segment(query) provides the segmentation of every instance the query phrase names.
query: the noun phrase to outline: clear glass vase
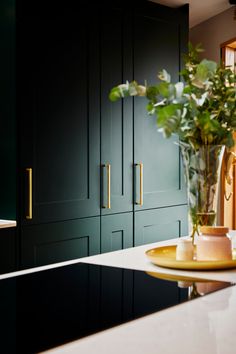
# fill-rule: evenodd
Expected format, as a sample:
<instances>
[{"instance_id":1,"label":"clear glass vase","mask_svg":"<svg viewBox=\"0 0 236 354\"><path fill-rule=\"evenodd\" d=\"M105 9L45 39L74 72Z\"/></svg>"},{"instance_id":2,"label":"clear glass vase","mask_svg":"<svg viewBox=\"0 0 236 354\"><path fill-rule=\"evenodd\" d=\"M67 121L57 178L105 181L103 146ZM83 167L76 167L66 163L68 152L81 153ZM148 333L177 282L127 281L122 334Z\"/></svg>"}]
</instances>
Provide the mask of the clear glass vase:
<instances>
[{"instance_id":1,"label":"clear glass vase","mask_svg":"<svg viewBox=\"0 0 236 354\"><path fill-rule=\"evenodd\" d=\"M180 142L181 151L188 194L188 205L190 229L191 236L194 238L194 234L199 232L199 227L203 225L208 225L212 226L216 224L217 216L218 194L220 177L220 173L225 146L217 145L203 145L197 148L193 148L192 146L182 142Z\"/></svg>"}]
</instances>

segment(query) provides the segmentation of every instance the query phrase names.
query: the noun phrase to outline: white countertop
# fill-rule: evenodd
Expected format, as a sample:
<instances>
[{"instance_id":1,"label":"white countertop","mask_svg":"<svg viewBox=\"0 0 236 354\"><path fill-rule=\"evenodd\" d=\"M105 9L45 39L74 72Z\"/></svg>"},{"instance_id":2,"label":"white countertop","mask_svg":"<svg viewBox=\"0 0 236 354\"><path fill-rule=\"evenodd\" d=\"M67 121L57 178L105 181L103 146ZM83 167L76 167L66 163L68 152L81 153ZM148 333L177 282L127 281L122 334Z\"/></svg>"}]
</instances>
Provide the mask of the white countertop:
<instances>
[{"instance_id":1,"label":"white countertop","mask_svg":"<svg viewBox=\"0 0 236 354\"><path fill-rule=\"evenodd\" d=\"M63 354L77 353L84 354L90 354L94 352L101 354L141 354L145 353L152 354L197 354L201 353L212 354L235 354L236 342L236 286L234 286L208 295L144 317L133 321L96 334L57 348L53 350L49 350L48 353ZM170 274L177 274L193 276L208 279L223 280L236 282L236 270L201 272L180 271L170 270L156 266L150 263L144 254L145 250L162 245L173 244L176 240L169 240L169 241L152 244L81 259L82 262L112 266Z\"/></svg>"},{"instance_id":2,"label":"white countertop","mask_svg":"<svg viewBox=\"0 0 236 354\"><path fill-rule=\"evenodd\" d=\"M16 221L14 220L6 220L0 219L0 228L4 228L15 227L16 225Z\"/></svg>"},{"instance_id":3,"label":"white countertop","mask_svg":"<svg viewBox=\"0 0 236 354\"><path fill-rule=\"evenodd\" d=\"M46 353L64 354L90 354L95 352L99 354L145 354L191 354L234 354L236 346L236 285L216 292L170 308L115 327L50 350ZM170 270L152 265L145 255L145 250L159 246L176 243L177 239L161 242L133 248L80 259L9 274L1 275L0 279L16 275L33 272L79 262L98 264L169 274L187 275L206 279L230 281L236 283L236 270L197 272Z\"/></svg>"}]
</instances>

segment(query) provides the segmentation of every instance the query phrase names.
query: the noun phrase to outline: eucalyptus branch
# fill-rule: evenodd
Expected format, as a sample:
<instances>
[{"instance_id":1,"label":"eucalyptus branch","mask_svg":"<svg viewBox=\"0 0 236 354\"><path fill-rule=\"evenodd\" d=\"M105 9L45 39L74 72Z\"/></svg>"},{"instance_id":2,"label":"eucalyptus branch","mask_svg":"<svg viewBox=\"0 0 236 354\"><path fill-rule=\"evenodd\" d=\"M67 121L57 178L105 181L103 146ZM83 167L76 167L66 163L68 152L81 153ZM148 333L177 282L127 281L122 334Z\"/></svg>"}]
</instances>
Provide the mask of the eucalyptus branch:
<instances>
[{"instance_id":1,"label":"eucalyptus branch","mask_svg":"<svg viewBox=\"0 0 236 354\"><path fill-rule=\"evenodd\" d=\"M203 51L200 45L194 47L189 43L189 52L184 55L185 65L181 73L184 82L172 83L170 74L164 69L158 74L159 81L153 86L148 86L146 82L143 86L134 81L118 85L111 90L109 97L112 102L129 96L137 96L144 97L148 100L147 109L148 114L156 115L158 128L167 138L176 133L182 141L187 142L196 147L205 144L209 145L214 144L221 144L230 148L234 145L233 132L236 131L236 75L228 68L224 68L213 61L205 59L201 61L198 58L198 54Z\"/></svg>"}]
</instances>

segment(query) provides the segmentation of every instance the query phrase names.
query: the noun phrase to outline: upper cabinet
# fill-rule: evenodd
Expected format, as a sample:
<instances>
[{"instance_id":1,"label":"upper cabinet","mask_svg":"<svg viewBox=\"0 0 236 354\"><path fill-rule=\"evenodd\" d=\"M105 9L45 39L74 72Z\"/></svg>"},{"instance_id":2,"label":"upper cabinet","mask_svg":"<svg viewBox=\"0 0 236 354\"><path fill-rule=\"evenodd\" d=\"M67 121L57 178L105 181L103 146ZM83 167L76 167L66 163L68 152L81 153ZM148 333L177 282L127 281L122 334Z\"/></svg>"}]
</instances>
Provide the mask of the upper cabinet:
<instances>
[{"instance_id":1,"label":"upper cabinet","mask_svg":"<svg viewBox=\"0 0 236 354\"><path fill-rule=\"evenodd\" d=\"M182 235L186 221L184 207L180 216L176 207L187 203L183 184L179 148L174 139L165 139L157 131L156 118L147 115L145 107L147 103L146 98L129 98L111 103L108 96L112 87L127 80L136 80L142 84L147 80L148 84L155 83L158 71L165 67L177 81L181 65L181 53L186 49L188 20L187 7L172 9L146 1L131 1L105 4L79 4L77 8L57 8L53 11L45 11L40 4L38 10L31 13L30 8L23 11L23 2L19 7L17 27L17 107L18 165L18 222L20 233L20 264L26 267L85 256L92 254L131 246L155 239L156 235L141 237L141 230L155 221L155 213L148 215L151 210L165 207L165 216L168 220L168 212L173 213L170 224L163 226L160 219L152 230L165 229L165 235Z\"/></svg>"},{"instance_id":2,"label":"upper cabinet","mask_svg":"<svg viewBox=\"0 0 236 354\"><path fill-rule=\"evenodd\" d=\"M81 12L56 13L52 16L41 12L32 16L22 16L19 25L18 45L20 49L17 64L19 80L18 87L18 110L20 158L20 216L23 224L35 224L110 214L175 205L187 203L183 185L179 148L174 139L166 140L157 131L155 117L148 117L145 108L147 102L145 98L128 98L111 104L108 97L110 89L119 83L134 79L141 83L147 80L149 84L156 82L158 71L165 67L177 81L181 64L181 51L186 38L181 35L187 19L182 12L151 3L139 2L136 8L123 5L96 9L85 6Z\"/></svg>"},{"instance_id":3,"label":"upper cabinet","mask_svg":"<svg viewBox=\"0 0 236 354\"><path fill-rule=\"evenodd\" d=\"M85 11L76 17L68 14L55 16L37 16L30 18L25 18L19 25L19 42L20 49L18 67L19 75L22 86L19 92L20 111L18 117L20 132L20 173L22 177L20 186L22 207L20 210L23 223L41 223L100 215L100 177L99 173L100 157L100 69L98 20L94 13ZM82 16L90 19L89 26L85 26Z\"/></svg>"},{"instance_id":4,"label":"upper cabinet","mask_svg":"<svg viewBox=\"0 0 236 354\"><path fill-rule=\"evenodd\" d=\"M177 144L177 138L165 139L161 132L157 132L156 116L148 116L146 109L147 101L137 96L134 100L134 148L135 176L135 209L140 210L186 203L186 195L181 167L179 148ZM155 85L158 79L157 76L162 69L166 69L170 74L174 81L179 81L179 73L181 66L181 57L182 43L185 39L181 37L181 26L185 25L181 20L181 16L174 16L173 11L170 9L156 7L150 5L150 9L148 8L144 11L136 9L134 19L134 78L141 84Z\"/></svg>"},{"instance_id":5,"label":"upper cabinet","mask_svg":"<svg viewBox=\"0 0 236 354\"><path fill-rule=\"evenodd\" d=\"M129 211L133 210L133 126L133 107L131 99L121 100L115 104L110 101L108 95L112 87L126 80L131 80L133 75L132 66L132 18L130 12L123 9L116 8L112 10L107 10L102 13L101 30L101 189L101 211L102 215Z\"/></svg>"}]
</instances>

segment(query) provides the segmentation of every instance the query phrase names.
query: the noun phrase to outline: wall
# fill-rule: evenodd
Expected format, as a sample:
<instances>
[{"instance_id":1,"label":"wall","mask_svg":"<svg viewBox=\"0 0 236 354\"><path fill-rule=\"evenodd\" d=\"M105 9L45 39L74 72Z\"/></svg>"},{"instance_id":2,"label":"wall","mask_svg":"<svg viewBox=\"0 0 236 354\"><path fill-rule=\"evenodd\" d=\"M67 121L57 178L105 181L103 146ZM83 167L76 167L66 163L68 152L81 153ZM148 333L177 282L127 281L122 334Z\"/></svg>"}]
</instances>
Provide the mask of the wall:
<instances>
[{"instance_id":1,"label":"wall","mask_svg":"<svg viewBox=\"0 0 236 354\"><path fill-rule=\"evenodd\" d=\"M220 45L225 42L236 37L236 21L233 19L234 15L234 6L229 9L209 19L190 29L189 38L193 44L202 43L203 47L206 50L202 53L202 57L204 57L215 61L220 62Z\"/></svg>"}]
</instances>

